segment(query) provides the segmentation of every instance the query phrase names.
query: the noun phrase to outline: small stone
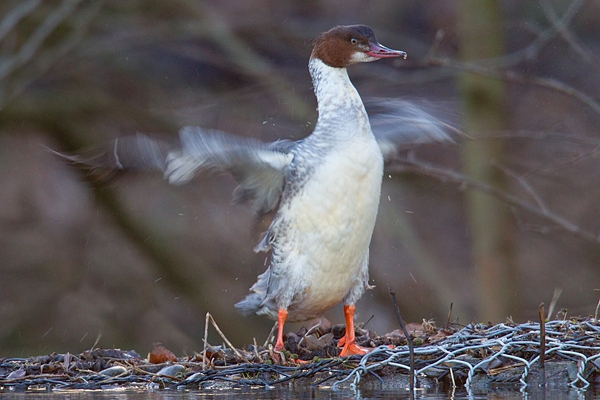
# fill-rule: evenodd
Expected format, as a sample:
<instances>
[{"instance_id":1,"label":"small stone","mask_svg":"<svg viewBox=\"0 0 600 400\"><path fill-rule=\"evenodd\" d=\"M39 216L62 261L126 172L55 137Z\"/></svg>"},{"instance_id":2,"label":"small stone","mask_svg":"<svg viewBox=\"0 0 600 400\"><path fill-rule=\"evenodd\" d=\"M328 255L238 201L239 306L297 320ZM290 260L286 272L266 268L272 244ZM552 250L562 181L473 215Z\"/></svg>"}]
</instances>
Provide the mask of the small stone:
<instances>
[{"instance_id":1,"label":"small stone","mask_svg":"<svg viewBox=\"0 0 600 400\"><path fill-rule=\"evenodd\" d=\"M100 372L101 375L112 377L123 375L127 373L128 372L126 368L122 366L112 366L114 367L107 368Z\"/></svg>"},{"instance_id":2,"label":"small stone","mask_svg":"<svg viewBox=\"0 0 600 400\"><path fill-rule=\"evenodd\" d=\"M177 364L173 365L167 366L161 369L157 374L159 376L176 377L180 376L186 372L186 368L184 366Z\"/></svg>"}]
</instances>

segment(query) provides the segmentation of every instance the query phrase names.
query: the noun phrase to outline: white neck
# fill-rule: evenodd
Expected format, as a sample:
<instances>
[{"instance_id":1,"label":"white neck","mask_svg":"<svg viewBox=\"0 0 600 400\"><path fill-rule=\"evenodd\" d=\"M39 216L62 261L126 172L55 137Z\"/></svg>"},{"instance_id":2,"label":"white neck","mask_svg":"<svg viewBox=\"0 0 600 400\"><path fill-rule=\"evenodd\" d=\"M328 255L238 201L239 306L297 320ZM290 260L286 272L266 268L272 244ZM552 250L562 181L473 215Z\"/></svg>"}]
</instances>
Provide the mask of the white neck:
<instances>
[{"instance_id":1,"label":"white neck","mask_svg":"<svg viewBox=\"0 0 600 400\"><path fill-rule=\"evenodd\" d=\"M318 58L312 58L309 63L309 69L313 82L315 94L317 98L319 115L318 120L318 124L321 128L333 126L346 130L350 129L349 133L355 133L370 134L371 132L366 112L361 98L357 91L349 79L346 68L338 68L330 67ZM315 133L318 133L324 129L315 129Z\"/></svg>"}]
</instances>

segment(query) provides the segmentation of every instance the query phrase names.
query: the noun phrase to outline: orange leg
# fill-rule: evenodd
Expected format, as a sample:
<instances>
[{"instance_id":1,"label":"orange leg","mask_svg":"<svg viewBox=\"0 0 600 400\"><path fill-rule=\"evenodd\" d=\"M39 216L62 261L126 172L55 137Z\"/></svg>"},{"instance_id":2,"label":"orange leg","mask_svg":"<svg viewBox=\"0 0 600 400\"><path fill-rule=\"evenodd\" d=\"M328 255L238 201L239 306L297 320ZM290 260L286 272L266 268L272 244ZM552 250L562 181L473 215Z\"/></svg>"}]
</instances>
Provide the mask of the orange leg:
<instances>
[{"instance_id":1,"label":"orange leg","mask_svg":"<svg viewBox=\"0 0 600 400\"><path fill-rule=\"evenodd\" d=\"M355 305L344 305L344 311L346 323L346 329L345 336L339 341L338 345L343 347L340 356L348 356L358 354L366 354L369 350L356 344L355 339L354 323Z\"/></svg>"},{"instance_id":2,"label":"orange leg","mask_svg":"<svg viewBox=\"0 0 600 400\"><path fill-rule=\"evenodd\" d=\"M283 351L285 348L283 340L283 337L284 325L288 315L288 311L286 309L280 308L278 311L278 329L277 338L275 346L275 351Z\"/></svg>"}]
</instances>

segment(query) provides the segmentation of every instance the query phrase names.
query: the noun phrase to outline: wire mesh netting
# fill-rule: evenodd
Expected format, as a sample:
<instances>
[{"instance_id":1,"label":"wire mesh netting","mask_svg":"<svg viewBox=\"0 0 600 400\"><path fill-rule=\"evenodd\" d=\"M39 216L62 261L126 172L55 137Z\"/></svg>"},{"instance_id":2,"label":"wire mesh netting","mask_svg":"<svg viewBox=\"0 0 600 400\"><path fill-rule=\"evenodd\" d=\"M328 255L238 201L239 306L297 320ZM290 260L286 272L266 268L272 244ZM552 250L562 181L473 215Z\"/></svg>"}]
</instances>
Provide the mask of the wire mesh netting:
<instances>
[{"instance_id":1,"label":"wire mesh netting","mask_svg":"<svg viewBox=\"0 0 600 400\"><path fill-rule=\"evenodd\" d=\"M438 329L414 338L414 360L411 364L408 345L381 345L365 356L320 358L315 356L312 361L304 362L292 359L290 353L277 354L270 348L252 346L247 350L227 348L223 346L208 347L206 352L158 363L141 357L134 351L124 351L116 349L92 349L77 355L67 353L25 358L0 358L0 391L22 391L36 389L97 389L123 387L147 390L168 389L230 388L244 386L274 386L292 383L300 385L344 387L358 387L362 385L391 385L408 387L411 367L414 373L415 385L424 387L438 385L469 388L482 385L509 384L522 388L541 385L586 388L600 380L600 326L595 319L552 320L545 324L545 356L540 362L540 323L486 325L473 324L457 329Z\"/></svg>"}]
</instances>

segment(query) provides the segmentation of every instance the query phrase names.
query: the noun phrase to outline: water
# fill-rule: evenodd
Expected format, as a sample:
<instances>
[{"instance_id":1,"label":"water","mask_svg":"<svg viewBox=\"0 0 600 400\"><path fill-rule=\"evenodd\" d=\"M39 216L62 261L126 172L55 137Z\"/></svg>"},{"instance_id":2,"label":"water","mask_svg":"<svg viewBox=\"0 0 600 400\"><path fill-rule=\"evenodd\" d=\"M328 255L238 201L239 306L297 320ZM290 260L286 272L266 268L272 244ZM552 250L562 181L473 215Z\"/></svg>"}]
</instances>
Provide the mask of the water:
<instances>
[{"instance_id":1,"label":"water","mask_svg":"<svg viewBox=\"0 0 600 400\"><path fill-rule=\"evenodd\" d=\"M288 388L266 389L261 387L231 390L173 391L166 390L152 392L148 391L114 390L83 391L25 392L0 392L0 398L23 399L46 399L50 400L61 399L73 399L90 400L95 399L106 400L111 399L134 400L149 399L162 400L171 399L175 400L186 399L276 399L357 399L365 400L372 399L411 399L409 390L392 390L388 391L366 390L338 390L319 388ZM503 390L490 390L486 393L469 393L463 390L452 392L448 392L432 390L420 390L415 393L414 399L496 399L501 398L506 400L523 399L600 399L597 395L591 392L587 392L570 389L561 390L549 389L545 391L538 389L521 392L517 390L501 389Z\"/></svg>"}]
</instances>

